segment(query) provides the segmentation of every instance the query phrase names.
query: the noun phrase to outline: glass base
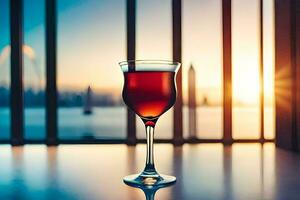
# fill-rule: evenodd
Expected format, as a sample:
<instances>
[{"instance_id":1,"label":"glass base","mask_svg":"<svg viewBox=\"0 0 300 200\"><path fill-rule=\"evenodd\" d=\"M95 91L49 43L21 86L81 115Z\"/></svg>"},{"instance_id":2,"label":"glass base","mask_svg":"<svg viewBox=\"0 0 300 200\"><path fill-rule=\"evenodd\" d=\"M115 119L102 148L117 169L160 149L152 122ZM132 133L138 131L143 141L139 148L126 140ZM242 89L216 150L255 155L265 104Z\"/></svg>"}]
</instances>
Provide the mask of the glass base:
<instances>
[{"instance_id":1,"label":"glass base","mask_svg":"<svg viewBox=\"0 0 300 200\"><path fill-rule=\"evenodd\" d=\"M176 177L167 175L156 174L146 175L143 173L141 174L136 174L125 176L123 179L124 183L125 183L128 185L136 187L163 187L174 184L176 181Z\"/></svg>"}]
</instances>

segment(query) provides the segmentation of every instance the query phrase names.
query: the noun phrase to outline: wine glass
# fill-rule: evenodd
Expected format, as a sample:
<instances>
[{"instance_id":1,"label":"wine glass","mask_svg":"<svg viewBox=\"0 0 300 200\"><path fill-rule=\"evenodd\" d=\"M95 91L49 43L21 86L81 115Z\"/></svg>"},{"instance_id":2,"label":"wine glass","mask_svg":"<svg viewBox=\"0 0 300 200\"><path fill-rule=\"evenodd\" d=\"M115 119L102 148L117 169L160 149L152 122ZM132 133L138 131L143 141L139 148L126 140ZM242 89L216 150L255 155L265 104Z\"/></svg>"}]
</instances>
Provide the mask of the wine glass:
<instances>
[{"instance_id":1,"label":"wine glass","mask_svg":"<svg viewBox=\"0 0 300 200\"><path fill-rule=\"evenodd\" d=\"M147 142L147 149L146 164L143 172L139 174L135 174L124 177L124 182L133 186L160 186L172 184L176 181L176 177L160 174L156 171L154 163L153 146L154 128L160 116L173 106L176 100L176 74L181 64L177 62L156 60L134 60L130 61L119 62L124 75L124 82L122 96L125 103L131 109L140 117L145 125Z\"/></svg>"}]
</instances>

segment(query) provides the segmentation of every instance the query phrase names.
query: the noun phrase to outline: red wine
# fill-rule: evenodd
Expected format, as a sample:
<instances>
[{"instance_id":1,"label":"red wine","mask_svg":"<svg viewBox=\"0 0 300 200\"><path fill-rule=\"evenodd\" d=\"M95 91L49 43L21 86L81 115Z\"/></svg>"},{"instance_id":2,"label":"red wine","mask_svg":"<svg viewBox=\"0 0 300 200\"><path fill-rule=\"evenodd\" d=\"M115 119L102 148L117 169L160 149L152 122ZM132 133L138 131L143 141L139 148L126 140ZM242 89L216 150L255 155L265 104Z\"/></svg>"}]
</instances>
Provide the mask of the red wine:
<instances>
[{"instance_id":1,"label":"red wine","mask_svg":"<svg viewBox=\"0 0 300 200\"><path fill-rule=\"evenodd\" d=\"M125 81L122 95L125 103L130 108L145 121L156 121L156 119L170 108L172 107L175 102L176 98L176 89L174 80L175 72L163 71L137 71L133 72L124 72Z\"/></svg>"}]
</instances>

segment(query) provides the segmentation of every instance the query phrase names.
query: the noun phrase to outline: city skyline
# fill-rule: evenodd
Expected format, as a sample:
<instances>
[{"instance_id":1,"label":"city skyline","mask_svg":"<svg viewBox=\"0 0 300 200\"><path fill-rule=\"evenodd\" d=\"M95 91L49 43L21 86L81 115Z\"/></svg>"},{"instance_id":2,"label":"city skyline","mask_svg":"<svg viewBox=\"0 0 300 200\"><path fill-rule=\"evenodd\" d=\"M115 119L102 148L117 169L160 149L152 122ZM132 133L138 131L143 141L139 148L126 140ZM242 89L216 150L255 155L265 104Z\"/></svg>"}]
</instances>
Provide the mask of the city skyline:
<instances>
[{"instance_id":1,"label":"city skyline","mask_svg":"<svg viewBox=\"0 0 300 200\"><path fill-rule=\"evenodd\" d=\"M121 1L117 4L109 1L94 1L69 0L58 3L58 90L70 89L83 90L90 85L96 90L113 91L117 95L122 88L122 74L117 64L120 60L126 60L125 1ZM202 100L204 91L212 90L208 93L213 93L214 101L222 102L222 94L221 19L221 0L209 1L183 1L183 80L184 98L187 99L187 71L191 63L195 66L197 77L198 102ZM233 1L233 101L251 104L256 104L259 98L258 53L258 2L249 7L241 1ZM171 59L171 41L171 1L139 1L137 5L137 59ZM25 35L24 42L36 51L36 62L40 66L42 77L41 87L44 87L45 64L44 45L44 24L43 1L31 0L25 0L24 8L25 12L24 23ZM265 89L266 100L271 102L273 98L273 71L272 38L265 38ZM24 75L25 87L31 87L37 82L31 61L25 56L24 61ZM272 32L270 14L268 10L271 1L266 1L265 34ZM8 30L1 29L0 49L4 48L9 43ZM8 13L2 12L0 22L2 27L8 26ZM195 23L188 22L194 18L200 19ZM153 10L157 10L158 15L152 16ZM6 69L7 78L10 69ZM6 1L1 1L4 8ZM246 21L247 27L242 26ZM7 60L6 66L10 65ZM0 76L3 80L4 75Z\"/></svg>"}]
</instances>

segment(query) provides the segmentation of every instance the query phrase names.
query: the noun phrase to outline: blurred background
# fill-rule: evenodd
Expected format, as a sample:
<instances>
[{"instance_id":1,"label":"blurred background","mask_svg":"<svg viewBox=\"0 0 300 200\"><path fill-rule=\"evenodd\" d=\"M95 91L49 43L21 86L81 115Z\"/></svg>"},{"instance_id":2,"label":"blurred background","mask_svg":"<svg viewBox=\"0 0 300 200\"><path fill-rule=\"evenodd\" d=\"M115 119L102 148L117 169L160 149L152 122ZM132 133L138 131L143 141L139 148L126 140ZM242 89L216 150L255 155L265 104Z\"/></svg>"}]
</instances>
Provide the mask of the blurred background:
<instances>
[{"instance_id":1,"label":"blurred background","mask_svg":"<svg viewBox=\"0 0 300 200\"><path fill-rule=\"evenodd\" d=\"M126 0L63 0L57 2L57 58L58 112L58 138L72 140L87 139L126 139L127 112L121 97L123 76L117 62L126 60ZM260 93L259 71L260 63L259 57L260 53L260 11L260 0L232 0L232 81L233 103L232 134L234 139L260 139L260 122L264 122L264 134L266 139L274 139L274 2L270 0L263 0L263 23L264 33L263 37L264 69L264 120L260 119L259 97ZM189 135L188 120L188 71L193 67L196 78L196 91L197 137L205 139L221 139L223 135L223 108L222 17L222 0L182 0L182 40L183 106L183 134L186 139ZM44 140L46 136L45 117L45 0L24 0L24 45L23 49L24 57L24 94L25 116L25 139L36 140ZM167 0L138 0L136 4L136 59L155 59L172 60L172 0ZM10 83L10 39L9 16L9 0L0 0L0 139L10 139L10 116L9 105ZM161 117L158 123L156 138L171 139L173 134L173 108ZM137 117L136 121L137 131L137 138L145 138L143 122Z\"/></svg>"}]
</instances>

